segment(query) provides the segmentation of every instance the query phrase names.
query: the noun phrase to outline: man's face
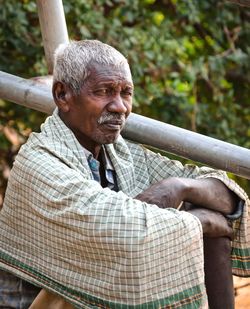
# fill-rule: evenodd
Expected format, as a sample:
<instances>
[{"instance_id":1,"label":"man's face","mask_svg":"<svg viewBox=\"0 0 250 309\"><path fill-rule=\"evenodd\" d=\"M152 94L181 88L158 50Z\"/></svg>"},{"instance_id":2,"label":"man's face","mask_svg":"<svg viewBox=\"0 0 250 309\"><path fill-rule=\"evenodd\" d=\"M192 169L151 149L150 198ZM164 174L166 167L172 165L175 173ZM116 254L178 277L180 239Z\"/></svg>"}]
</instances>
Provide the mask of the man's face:
<instances>
[{"instance_id":1,"label":"man's face","mask_svg":"<svg viewBox=\"0 0 250 309\"><path fill-rule=\"evenodd\" d=\"M100 66L96 64L92 68L88 77L83 86L79 95L72 95L68 104L69 108L64 119L66 124L71 128L78 140L85 148L94 153L96 148L101 145L113 143L118 137L132 108L133 84L129 67L124 65L119 68L115 68L111 66L105 65Z\"/></svg>"}]
</instances>

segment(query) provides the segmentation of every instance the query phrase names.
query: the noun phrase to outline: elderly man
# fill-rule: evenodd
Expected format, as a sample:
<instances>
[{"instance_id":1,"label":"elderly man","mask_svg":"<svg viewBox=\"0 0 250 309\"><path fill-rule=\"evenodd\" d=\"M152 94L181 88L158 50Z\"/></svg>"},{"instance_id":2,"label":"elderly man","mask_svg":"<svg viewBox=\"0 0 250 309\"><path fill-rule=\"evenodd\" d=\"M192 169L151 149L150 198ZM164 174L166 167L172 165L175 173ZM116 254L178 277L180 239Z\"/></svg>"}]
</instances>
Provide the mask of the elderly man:
<instances>
[{"instance_id":1,"label":"elderly man","mask_svg":"<svg viewBox=\"0 0 250 309\"><path fill-rule=\"evenodd\" d=\"M247 215L248 199L245 193L222 172L190 165L183 166L180 162L169 160L121 137L120 133L132 109L133 83L129 66L125 57L112 47L95 40L86 40L61 46L57 49L53 77L53 95L57 108L41 127L41 133L33 133L16 158L10 177L0 220L0 267L24 280L44 289L31 307L40 309L39 300L44 299L44 309L49 307L47 301L64 302L63 308L67 302L78 308L207 308L207 294L210 308L234 308L233 291L230 256L232 239L232 253L234 273L240 275L248 275L247 262L249 255L247 240ZM226 216L238 211L238 205L244 204L242 216L233 222L233 230ZM204 277L203 240L205 256L205 279ZM45 290L56 294L55 298ZM192 205L183 211L188 203Z\"/></svg>"}]
</instances>

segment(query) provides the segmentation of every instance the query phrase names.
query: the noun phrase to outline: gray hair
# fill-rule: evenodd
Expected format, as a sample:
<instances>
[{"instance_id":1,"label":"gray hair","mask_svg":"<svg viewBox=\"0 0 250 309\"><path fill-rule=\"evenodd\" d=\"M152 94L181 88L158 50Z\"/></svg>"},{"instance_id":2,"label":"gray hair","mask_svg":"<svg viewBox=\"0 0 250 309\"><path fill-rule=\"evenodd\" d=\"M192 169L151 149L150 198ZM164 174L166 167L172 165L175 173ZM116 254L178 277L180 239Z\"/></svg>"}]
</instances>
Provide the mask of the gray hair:
<instances>
[{"instance_id":1,"label":"gray hair","mask_svg":"<svg viewBox=\"0 0 250 309\"><path fill-rule=\"evenodd\" d=\"M106 65L111 65L117 67L128 65L127 59L118 51L114 48L108 45L96 40L84 40L80 41L72 41L69 43L59 45L55 52L55 59L53 75L53 83L58 81L63 82L70 87L74 94L79 94L82 86L90 73L91 63L96 63Z\"/></svg>"}]
</instances>

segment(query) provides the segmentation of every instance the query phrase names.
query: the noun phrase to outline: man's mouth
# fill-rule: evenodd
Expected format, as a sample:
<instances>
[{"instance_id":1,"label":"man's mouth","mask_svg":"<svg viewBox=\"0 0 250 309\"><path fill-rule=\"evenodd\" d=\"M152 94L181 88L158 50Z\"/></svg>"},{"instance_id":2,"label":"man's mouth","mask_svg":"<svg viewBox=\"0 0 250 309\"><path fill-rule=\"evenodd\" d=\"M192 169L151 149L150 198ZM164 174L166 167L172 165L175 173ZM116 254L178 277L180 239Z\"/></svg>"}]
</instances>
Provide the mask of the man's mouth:
<instances>
[{"instance_id":1,"label":"man's mouth","mask_svg":"<svg viewBox=\"0 0 250 309\"><path fill-rule=\"evenodd\" d=\"M107 128L111 130L121 130L125 123L125 115L115 115L115 116L112 114L105 114L107 115L102 115L98 121L98 124Z\"/></svg>"},{"instance_id":2,"label":"man's mouth","mask_svg":"<svg viewBox=\"0 0 250 309\"><path fill-rule=\"evenodd\" d=\"M108 129L115 130L119 130L123 127L125 122L121 120L120 121L116 120L111 121L113 120L109 121L106 121L101 124L103 126L107 127Z\"/></svg>"}]
</instances>

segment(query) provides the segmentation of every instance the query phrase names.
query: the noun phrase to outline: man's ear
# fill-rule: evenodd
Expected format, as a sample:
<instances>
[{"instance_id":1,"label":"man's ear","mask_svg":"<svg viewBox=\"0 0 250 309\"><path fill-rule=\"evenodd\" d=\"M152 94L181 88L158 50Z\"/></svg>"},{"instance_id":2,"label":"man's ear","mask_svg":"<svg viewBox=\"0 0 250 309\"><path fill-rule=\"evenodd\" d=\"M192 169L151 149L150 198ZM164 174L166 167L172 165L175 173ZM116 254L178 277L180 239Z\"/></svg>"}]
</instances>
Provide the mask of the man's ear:
<instances>
[{"instance_id":1,"label":"man's ear","mask_svg":"<svg viewBox=\"0 0 250 309\"><path fill-rule=\"evenodd\" d=\"M53 84L52 91L53 97L55 102L59 109L60 110L65 113L69 111L70 107L71 92L69 88L62 82L56 82Z\"/></svg>"}]
</instances>

